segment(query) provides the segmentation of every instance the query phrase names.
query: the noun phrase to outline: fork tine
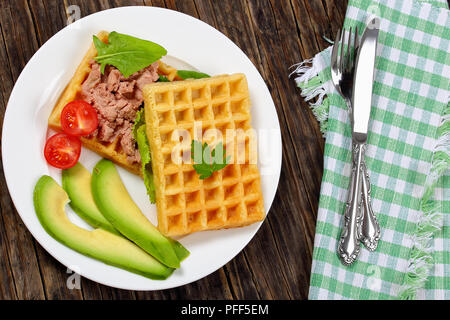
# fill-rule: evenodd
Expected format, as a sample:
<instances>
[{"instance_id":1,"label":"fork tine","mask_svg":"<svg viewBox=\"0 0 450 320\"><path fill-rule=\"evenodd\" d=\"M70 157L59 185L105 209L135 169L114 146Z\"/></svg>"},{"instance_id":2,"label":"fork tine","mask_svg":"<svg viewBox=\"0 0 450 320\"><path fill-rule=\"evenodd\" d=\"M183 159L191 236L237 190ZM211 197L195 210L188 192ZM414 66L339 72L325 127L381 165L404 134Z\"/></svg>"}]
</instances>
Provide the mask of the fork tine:
<instances>
[{"instance_id":1,"label":"fork tine","mask_svg":"<svg viewBox=\"0 0 450 320\"><path fill-rule=\"evenodd\" d=\"M338 54L339 46L339 42L341 30L339 29L338 29L333 47L331 57L332 65L332 69L335 64L336 68L339 64L339 58Z\"/></svg>"},{"instance_id":2,"label":"fork tine","mask_svg":"<svg viewBox=\"0 0 450 320\"><path fill-rule=\"evenodd\" d=\"M347 43L347 48L346 61L346 65L345 67L347 71L350 71L351 69L352 56L351 53L352 45L351 47L352 35L352 27L349 28Z\"/></svg>"},{"instance_id":3,"label":"fork tine","mask_svg":"<svg viewBox=\"0 0 450 320\"><path fill-rule=\"evenodd\" d=\"M345 50L344 52L345 36L345 28L343 28L342 31L340 39L341 50L340 55L339 67L339 71L341 74L344 70Z\"/></svg>"},{"instance_id":4,"label":"fork tine","mask_svg":"<svg viewBox=\"0 0 450 320\"><path fill-rule=\"evenodd\" d=\"M355 28L354 43L354 52L353 57L354 55L354 61L356 61L356 58L359 46L358 29L357 25Z\"/></svg>"}]
</instances>

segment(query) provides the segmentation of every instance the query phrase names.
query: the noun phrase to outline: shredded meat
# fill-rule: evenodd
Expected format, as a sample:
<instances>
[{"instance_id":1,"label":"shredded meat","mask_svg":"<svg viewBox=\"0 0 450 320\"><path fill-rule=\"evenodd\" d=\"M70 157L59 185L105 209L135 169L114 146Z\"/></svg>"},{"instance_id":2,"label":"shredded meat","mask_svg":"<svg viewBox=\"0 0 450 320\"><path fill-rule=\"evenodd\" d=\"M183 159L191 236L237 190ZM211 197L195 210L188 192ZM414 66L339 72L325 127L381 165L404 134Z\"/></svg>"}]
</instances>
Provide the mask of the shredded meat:
<instances>
[{"instance_id":1,"label":"shredded meat","mask_svg":"<svg viewBox=\"0 0 450 320\"><path fill-rule=\"evenodd\" d=\"M98 128L92 135L97 137L100 141L110 143L118 138L120 146L127 156L127 159L131 164L140 162L140 155L135 142L132 132L133 123L136 117L136 113L143 102L143 95L142 90L145 85L155 82L158 78L158 63L156 62L126 78L121 74L119 70L112 66L107 66L103 75L101 74L100 65L93 60L90 63L92 69L87 78L83 83L81 94L83 99L92 105L97 111L99 122Z\"/></svg>"}]
</instances>

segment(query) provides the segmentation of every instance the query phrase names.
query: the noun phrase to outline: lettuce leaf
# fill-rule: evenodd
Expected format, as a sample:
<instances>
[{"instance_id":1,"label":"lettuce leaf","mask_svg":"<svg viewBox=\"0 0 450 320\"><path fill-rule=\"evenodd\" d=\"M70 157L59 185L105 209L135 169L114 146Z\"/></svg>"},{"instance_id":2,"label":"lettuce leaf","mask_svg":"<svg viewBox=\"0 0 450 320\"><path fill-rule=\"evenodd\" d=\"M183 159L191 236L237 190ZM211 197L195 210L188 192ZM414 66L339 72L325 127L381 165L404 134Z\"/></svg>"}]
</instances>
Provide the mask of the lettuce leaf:
<instances>
[{"instance_id":1,"label":"lettuce leaf","mask_svg":"<svg viewBox=\"0 0 450 320\"><path fill-rule=\"evenodd\" d=\"M151 203L155 203L156 199L154 181L152 168L151 163L151 158L150 149L148 141L146 134L146 129L144 113L144 109L142 109L138 112L133 128L133 134L136 141L138 145L138 149L141 157L141 161L144 183L146 187L149 198Z\"/></svg>"},{"instance_id":2,"label":"lettuce leaf","mask_svg":"<svg viewBox=\"0 0 450 320\"><path fill-rule=\"evenodd\" d=\"M133 135L136 141L137 131L137 130L140 126L145 125L145 121L144 110L142 107L136 114L136 116L134 124L132 130Z\"/></svg>"}]
</instances>

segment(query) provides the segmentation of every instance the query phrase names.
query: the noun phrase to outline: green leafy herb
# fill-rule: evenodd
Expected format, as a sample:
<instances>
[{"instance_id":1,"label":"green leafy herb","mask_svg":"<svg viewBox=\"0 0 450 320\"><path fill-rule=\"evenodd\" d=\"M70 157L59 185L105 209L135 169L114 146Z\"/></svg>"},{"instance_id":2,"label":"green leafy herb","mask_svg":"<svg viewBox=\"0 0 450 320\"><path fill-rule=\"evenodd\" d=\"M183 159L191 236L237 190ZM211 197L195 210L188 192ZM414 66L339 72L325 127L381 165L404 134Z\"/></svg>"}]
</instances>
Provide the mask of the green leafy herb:
<instances>
[{"instance_id":1,"label":"green leafy herb","mask_svg":"<svg viewBox=\"0 0 450 320\"><path fill-rule=\"evenodd\" d=\"M184 80L189 79L196 79L207 78L211 77L208 74L194 71L182 70L178 70L177 72L178 76Z\"/></svg>"},{"instance_id":2,"label":"green leafy herb","mask_svg":"<svg viewBox=\"0 0 450 320\"><path fill-rule=\"evenodd\" d=\"M133 134L138 146L138 148L141 158L142 171L145 185L147 190L149 197L151 203L155 203L156 199L154 181L152 168L151 163L151 158L150 149L148 141L146 134L146 129L144 113L144 109L140 109L137 113L136 119L133 128Z\"/></svg>"},{"instance_id":3,"label":"green leafy herb","mask_svg":"<svg viewBox=\"0 0 450 320\"><path fill-rule=\"evenodd\" d=\"M145 122L144 109L142 108L137 111L136 116L132 129L133 135L136 141L137 130L140 126L145 125Z\"/></svg>"},{"instance_id":4,"label":"green leafy herb","mask_svg":"<svg viewBox=\"0 0 450 320\"><path fill-rule=\"evenodd\" d=\"M144 40L127 35L118 33L114 31L109 34L107 45L94 35L93 38L94 44L97 50L98 54L95 58L96 61L101 64L101 72L104 73L105 65L112 65L118 69L126 77L128 77L134 73L148 66L158 60L163 56L167 54L167 51L159 45L150 41Z\"/></svg>"},{"instance_id":5,"label":"green leafy herb","mask_svg":"<svg viewBox=\"0 0 450 320\"><path fill-rule=\"evenodd\" d=\"M222 142L218 143L215 148L211 151L210 146L206 142L202 145L200 141L193 140L191 146L191 157L194 162L193 166L196 172L200 175L199 179L205 179L211 176L213 172L218 171L224 168L229 164L230 156L226 156Z\"/></svg>"},{"instance_id":6,"label":"green leafy herb","mask_svg":"<svg viewBox=\"0 0 450 320\"><path fill-rule=\"evenodd\" d=\"M158 78L157 82L170 82L170 81L166 76L160 75L159 76L159 80Z\"/></svg>"}]
</instances>

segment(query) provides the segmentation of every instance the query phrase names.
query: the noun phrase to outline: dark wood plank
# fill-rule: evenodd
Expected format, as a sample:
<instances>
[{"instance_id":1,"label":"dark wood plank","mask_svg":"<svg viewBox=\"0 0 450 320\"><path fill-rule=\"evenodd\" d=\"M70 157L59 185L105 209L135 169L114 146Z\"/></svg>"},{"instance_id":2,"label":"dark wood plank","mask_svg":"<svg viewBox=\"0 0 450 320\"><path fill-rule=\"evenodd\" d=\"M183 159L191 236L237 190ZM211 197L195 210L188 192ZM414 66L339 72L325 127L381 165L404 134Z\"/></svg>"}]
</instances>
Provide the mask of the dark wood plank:
<instances>
[{"instance_id":1,"label":"dark wood plank","mask_svg":"<svg viewBox=\"0 0 450 320\"><path fill-rule=\"evenodd\" d=\"M103 10L113 7L110 4L109 0L98 0L94 1L88 0L64 0L64 5L66 9L70 6L78 6L80 9L80 13L81 17L84 17L90 14Z\"/></svg>"},{"instance_id":2,"label":"dark wood plank","mask_svg":"<svg viewBox=\"0 0 450 320\"><path fill-rule=\"evenodd\" d=\"M193 0L167 0L166 3L167 8L174 9L178 11L195 17L198 18L198 12L197 12L195 4Z\"/></svg>"},{"instance_id":3,"label":"dark wood plank","mask_svg":"<svg viewBox=\"0 0 450 320\"><path fill-rule=\"evenodd\" d=\"M95 282L85 278L81 278L81 288L84 300L102 300L103 298L102 291L102 287L106 287L99 284Z\"/></svg>"},{"instance_id":4,"label":"dark wood plank","mask_svg":"<svg viewBox=\"0 0 450 320\"><path fill-rule=\"evenodd\" d=\"M39 261L46 297L46 299L53 300L78 300L83 299L82 291L77 288L69 288L68 284L69 278L72 274L66 267L61 264L46 252L41 246L37 246Z\"/></svg>"},{"instance_id":5,"label":"dark wood plank","mask_svg":"<svg viewBox=\"0 0 450 320\"><path fill-rule=\"evenodd\" d=\"M33 22L35 27L35 31L39 45L41 45L44 43L52 36L67 25L67 20L66 9L63 1L53 1L33 0L29 0L29 5Z\"/></svg>"},{"instance_id":6,"label":"dark wood plank","mask_svg":"<svg viewBox=\"0 0 450 320\"><path fill-rule=\"evenodd\" d=\"M102 299L105 300L136 300L136 296L134 291L118 289L116 288L112 288L102 285L98 284L102 294Z\"/></svg>"},{"instance_id":7,"label":"dark wood plank","mask_svg":"<svg viewBox=\"0 0 450 320\"><path fill-rule=\"evenodd\" d=\"M111 7L115 7L130 6L140 6L144 5L144 1L142 0L109 0L110 2Z\"/></svg>"},{"instance_id":8,"label":"dark wood plank","mask_svg":"<svg viewBox=\"0 0 450 320\"><path fill-rule=\"evenodd\" d=\"M7 0L0 2L1 26L2 24L3 35L6 46L12 76L14 81L17 79L21 71L27 62L38 48L38 45L33 24L27 2L24 0L15 1L11 0ZM17 23L19 21L22 23Z\"/></svg>"},{"instance_id":9,"label":"dark wood plank","mask_svg":"<svg viewBox=\"0 0 450 320\"><path fill-rule=\"evenodd\" d=\"M330 45L323 37L329 34L329 30L331 29L331 25L328 18L327 13L322 2L320 1L307 1L303 0L304 8L306 11L306 15L308 16L309 22L314 32L310 33L314 36L319 51L323 50ZM293 3L299 3L302 1L295 1ZM295 9L296 7L294 4ZM302 13L305 14L305 12Z\"/></svg>"},{"instance_id":10,"label":"dark wood plank","mask_svg":"<svg viewBox=\"0 0 450 320\"><path fill-rule=\"evenodd\" d=\"M246 299L255 300L261 298L256 285L257 282L261 281L261 279L257 279L257 277L253 271L244 251L239 254L227 264L224 268L224 270L231 288L232 290L232 295L234 299Z\"/></svg>"},{"instance_id":11,"label":"dark wood plank","mask_svg":"<svg viewBox=\"0 0 450 320\"><path fill-rule=\"evenodd\" d=\"M338 28L342 26L345 16L348 0L341 0L337 1L329 0L322 0L322 3L327 13L333 32L333 37L336 33Z\"/></svg>"},{"instance_id":12,"label":"dark wood plank","mask_svg":"<svg viewBox=\"0 0 450 320\"><path fill-rule=\"evenodd\" d=\"M144 4L148 6L152 6L166 8L166 5L164 0L144 0Z\"/></svg>"},{"instance_id":13,"label":"dark wood plank","mask_svg":"<svg viewBox=\"0 0 450 320\"><path fill-rule=\"evenodd\" d=\"M16 299L17 297L14 281L13 271L12 271L8 245L9 245L5 229L5 222L2 215L0 218L0 293L0 299ZM5 49L3 39L0 42L0 119L3 119L6 106L6 102L9 96L7 93L11 90L10 87L12 83L9 72L8 63ZM2 192L0 200L1 212L9 206L11 200L7 192ZM1 167L0 178L0 186L1 190L6 190L6 185L3 173L3 168L2 163L0 163ZM3 121L0 121L0 131L2 128Z\"/></svg>"},{"instance_id":14,"label":"dark wood plank","mask_svg":"<svg viewBox=\"0 0 450 320\"><path fill-rule=\"evenodd\" d=\"M205 22L214 27L217 28L217 21L214 13L213 8L214 3L210 1L204 0L194 0L194 4L198 13L200 19Z\"/></svg>"},{"instance_id":15,"label":"dark wood plank","mask_svg":"<svg viewBox=\"0 0 450 320\"><path fill-rule=\"evenodd\" d=\"M330 24L330 28L326 36L333 41L338 29L341 28L345 16L345 12L347 5L348 0L335 1L333 0L322 0L322 3Z\"/></svg>"},{"instance_id":16,"label":"dark wood plank","mask_svg":"<svg viewBox=\"0 0 450 320\"><path fill-rule=\"evenodd\" d=\"M10 300L17 299L16 291L15 289L13 273L12 273L9 255L7 244L7 240L6 235L2 227L0 230L0 252L1 256L0 265L1 270L0 271L0 300ZM3 219L1 221L2 226L4 224ZM3 198L2 201L3 204Z\"/></svg>"},{"instance_id":17,"label":"dark wood plank","mask_svg":"<svg viewBox=\"0 0 450 320\"><path fill-rule=\"evenodd\" d=\"M4 234L8 254L0 258L9 260L17 298L22 299L41 299L45 298L34 241L21 220L7 192L2 192L1 203L1 209ZM9 67L9 72L2 73L2 78L5 82L2 92L3 99L1 106L2 122L8 98L14 82L27 62L38 48L30 12L26 1L1 1L0 6L0 25L2 32L2 45L6 50L6 56L1 57L8 60L2 62ZM0 177L0 190L7 190L2 166Z\"/></svg>"},{"instance_id":18,"label":"dark wood plank","mask_svg":"<svg viewBox=\"0 0 450 320\"><path fill-rule=\"evenodd\" d=\"M17 298L9 254L8 241L4 226L5 224L3 217L0 217L0 295L0 299L15 299ZM3 126L3 120L7 102L13 83L8 60L5 44L3 38L3 31L0 23L0 103L0 131ZM1 192L0 204L3 213L3 208L8 206L11 201L8 192ZM3 167L1 164L0 183L1 190L6 190L6 186L3 174Z\"/></svg>"}]
</instances>

